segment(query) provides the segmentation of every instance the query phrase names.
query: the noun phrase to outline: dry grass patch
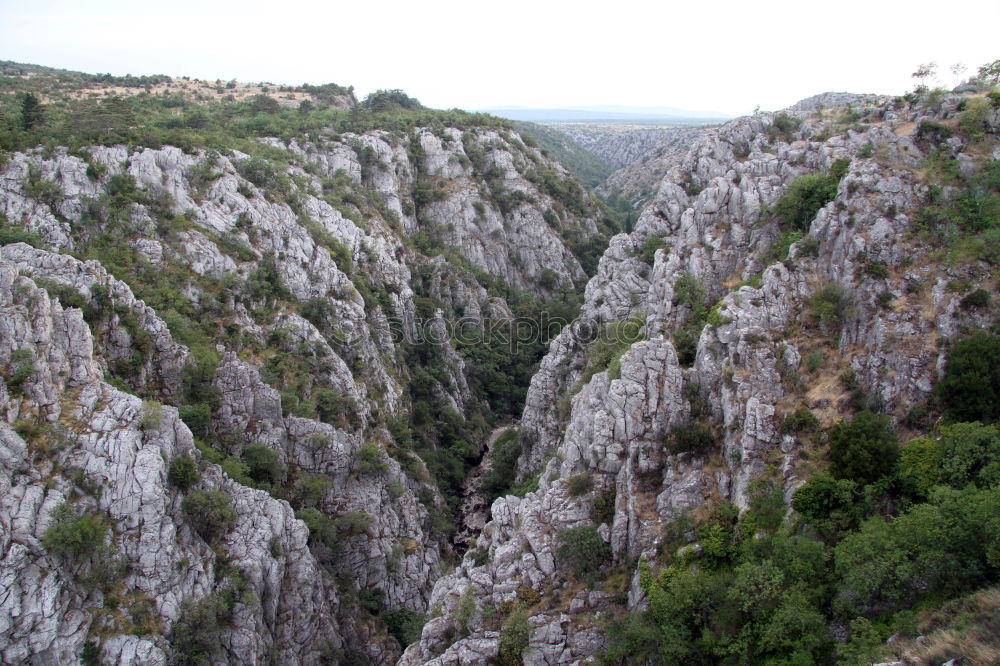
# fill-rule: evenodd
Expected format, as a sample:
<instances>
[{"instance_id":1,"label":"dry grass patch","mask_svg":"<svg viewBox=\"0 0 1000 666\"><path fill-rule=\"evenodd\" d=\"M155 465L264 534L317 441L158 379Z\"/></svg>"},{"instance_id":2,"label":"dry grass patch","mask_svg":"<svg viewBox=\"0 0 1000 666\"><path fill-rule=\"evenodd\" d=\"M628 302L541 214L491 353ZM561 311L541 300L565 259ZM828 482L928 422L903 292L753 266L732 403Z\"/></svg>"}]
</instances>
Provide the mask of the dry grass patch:
<instances>
[{"instance_id":1,"label":"dry grass patch","mask_svg":"<svg viewBox=\"0 0 1000 666\"><path fill-rule=\"evenodd\" d=\"M840 420L838 405L848 398L848 394L841 381L839 373L822 374L814 381L812 386L806 394L806 405L824 405L810 408L819 421L822 428L828 428Z\"/></svg>"},{"instance_id":2,"label":"dry grass patch","mask_svg":"<svg viewBox=\"0 0 1000 666\"><path fill-rule=\"evenodd\" d=\"M923 638L919 641L915 638L897 640L892 646L880 653L882 660L902 660L909 664L924 666L936 666L952 659L965 666L983 666L1000 664L1000 586L985 589L963 598L946 603L940 608L921 614L917 629Z\"/></svg>"}]
</instances>

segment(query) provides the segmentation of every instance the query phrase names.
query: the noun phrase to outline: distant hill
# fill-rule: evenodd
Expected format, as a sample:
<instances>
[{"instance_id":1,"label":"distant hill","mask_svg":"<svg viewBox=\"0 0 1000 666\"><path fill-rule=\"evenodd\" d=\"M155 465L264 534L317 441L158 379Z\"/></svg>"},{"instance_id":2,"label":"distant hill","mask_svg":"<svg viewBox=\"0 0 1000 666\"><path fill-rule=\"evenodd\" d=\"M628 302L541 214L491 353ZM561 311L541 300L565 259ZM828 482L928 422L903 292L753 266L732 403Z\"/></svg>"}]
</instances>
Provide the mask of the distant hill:
<instances>
[{"instance_id":1,"label":"distant hill","mask_svg":"<svg viewBox=\"0 0 1000 666\"><path fill-rule=\"evenodd\" d=\"M521 108L493 108L479 110L493 115L513 120L540 123L565 122L617 122L639 124L701 125L720 123L734 116L714 112L692 111L667 107L639 107L597 106L595 107L544 109Z\"/></svg>"},{"instance_id":2,"label":"distant hill","mask_svg":"<svg viewBox=\"0 0 1000 666\"><path fill-rule=\"evenodd\" d=\"M615 166L592 150L582 145L576 140L558 129L535 123L523 121L515 121L516 128L523 135L530 136L544 152L564 165L588 188L596 187L615 171Z\"/></svg>"}]
</instances>

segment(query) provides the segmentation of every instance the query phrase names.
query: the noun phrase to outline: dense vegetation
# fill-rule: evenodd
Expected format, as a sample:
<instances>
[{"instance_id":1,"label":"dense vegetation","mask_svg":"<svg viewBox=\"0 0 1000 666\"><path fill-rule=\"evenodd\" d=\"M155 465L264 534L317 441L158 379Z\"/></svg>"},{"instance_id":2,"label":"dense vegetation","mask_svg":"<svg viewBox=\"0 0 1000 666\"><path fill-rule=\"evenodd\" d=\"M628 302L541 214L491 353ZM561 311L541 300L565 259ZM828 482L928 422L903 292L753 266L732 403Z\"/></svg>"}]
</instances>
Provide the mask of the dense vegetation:
<instances>
[{"instance_id":1,"label":"dense vegetation","mask_svg":"<svg viewBox=\"0 0 1000 666\"><path fill-rule=\"evenodd\" d=\"M534 143L541 149L543 153L565 165L577 180L589 188L593 188L600 184L615 171L613 167L591 152L585 149L561 132L543 125L515 120L514 125L522 136Z\"/></svg>"},{"instance_id":2,"label":"dense vegetation","mask_svg":"<svg viewBox=\"0 0 1000 666\"><path fill-rule=\"evenodd\" d=\"M787 509L779 486L767 475L751 483L749 509L743 514L725 502L704 517L684 516L664 530L664 542L656 561L640 563L642 585L649 599L649 610L627 615L612 624L612 643L605 656L606 663L711 664L865 664L873 662L890 634L912 640L918 632L915 611L1000 581L1000 434L993 423L955 421L970 415L993 422L996 411L955 412L955 404L989 404L995 411L994 386L977 378L976 368L995 368L1000 361L1000 338L978 333L956 344L940 385L945 421L932 436L911 440L900 449L887 418L863 411L829 429L829 472L817 472L792 497L799 520L789 524L783 520ZM812 432L816 418L798 412L786 419L786 432ZM680 548L693 539L699 546Z\"/></svg>"},{"instance_id":3,"label":"dense vegetation","mask_svg":"<svg viewBox=\"0 0 1000 666\"><path fill-rule=\"evenodd\" d=\"M331 102L354 98L350 90L336 85L289 87L275 91L306 92L314 99L294 107L281 105L275 98L263 93L243 100L224 96L218 99L200 99L172 89L156 94L149 90L169 77L109 77L41 68L43 74L29 79L11 75L30 67L5 62L0 79L0 150L14 151L36 146L66 146L71 150L93 144L121 144L154 147L173 145L191 151L199 148L219 150L237 149L259 154L260 148L251 140L268 135L285 139L314 135L324 131L362 133L377 129L401 133L417 127L466 129L484 127L513 130L512 122L484 114L472 114L457 110L443 111L429 110L400 91L378 91L353 108L343 110ZM143 90L134 95L94 97L84 93L106 85Z\"/></svg>"}]
</instances>

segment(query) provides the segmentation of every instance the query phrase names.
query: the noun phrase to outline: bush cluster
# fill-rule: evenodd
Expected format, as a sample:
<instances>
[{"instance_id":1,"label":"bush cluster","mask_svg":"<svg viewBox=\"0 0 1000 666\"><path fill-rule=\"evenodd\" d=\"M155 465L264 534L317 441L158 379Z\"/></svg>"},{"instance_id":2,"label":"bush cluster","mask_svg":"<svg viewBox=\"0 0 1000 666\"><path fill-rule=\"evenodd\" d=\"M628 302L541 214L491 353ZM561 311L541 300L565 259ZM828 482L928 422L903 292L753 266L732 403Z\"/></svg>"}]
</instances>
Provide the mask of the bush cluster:
<instances>
[{"instance_id":1,"label":"bush cluster","mask_svg":"<svg viewBox=\"0 0 1000 666\"><path fill-rule=\"evenodd\" d=\"M231 498L221 490L197 490L190 493L185 497L182 503L182 509L186 517L198 534L208 542L213 542L221 538L232 526L236 520L236 514L232 507Z\"/></svg>"},{"instance_id":2,"label":"bush cluster","mask_svg":"<svg viewBox=\"0 0 1000 666\"><path fill-rule=\"evenodd\" d=\"M850 162L846 157L833 162L828 170L817 173L800 176L790 183L785 193L774 205L772 210L783 230L808 232L809 227L819 210L835 198L839 182L847 172Z\"/></svg>"}]
</instances>

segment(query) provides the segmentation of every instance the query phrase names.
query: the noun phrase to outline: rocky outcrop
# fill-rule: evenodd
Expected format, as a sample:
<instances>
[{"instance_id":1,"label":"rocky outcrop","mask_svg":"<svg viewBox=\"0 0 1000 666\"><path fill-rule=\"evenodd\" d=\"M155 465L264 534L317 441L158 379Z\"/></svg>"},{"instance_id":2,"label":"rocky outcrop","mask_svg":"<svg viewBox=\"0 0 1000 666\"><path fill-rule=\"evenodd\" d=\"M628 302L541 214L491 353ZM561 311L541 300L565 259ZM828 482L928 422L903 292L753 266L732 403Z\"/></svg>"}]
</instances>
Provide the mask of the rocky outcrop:
<instances>
[{"instance_id":1,"label":"rocky outcrop","mask_svg":"<svg viewBox=\"0 0 1000 666\"><path fill-rule=\"evenodd\" d=\"M94 323L98 366L106 374L114 364L132 359L134 347L141 346L143 350L143 363L130 367L132 386L149 397L168 399L176 397L181 389L181 371L189 350L174 341L165 322L150 308L136 298L127 284L114 278L96 261L81 262L67 255L49 253L20 243L0 247L0 258L11 263L22 274L78 295Z\"/></svg>"},{"instance_id":2,"label":"rocky outcrop","mask_svg":"<svg viewBox=\"0 0 1000 666\"><path fill-rule=\"evenodd\" d=\"M279 463L291 474L323 479L324 492L311 498L311 505L334 517L350 516L359 526L342 538L337 564L360 588L379 591L389 607L405 606L417 612L427 607L428 581L435 578L444 544L427 530L427 511L413 496L423 485L406 477L396 461L380 453L382 460L364 461L358 454L365 440L357 434L309 419L282 416L281 399L277 391L261 381L257 370L228 353L216 371L214 383L220 394L219 406L214 416L219 432L238 434L230 453L238 454L249 444L263 445L277 453Z\"/></svg>"},{"instance_id":3,"label":"rocky outcrop","mask_svg":"<svg viewBox=\"0 0 1000 666\"><path fill-rule=\"evenodd\" d=\"M684 128L638 128L634 126L609 125L600 126L576 125L560 126L560 130L588 150L597 155L616 168L621 168L639 161L648 154L657 150L670 143L674 137L685 134L689 131Z\"/></svg>"},{"instance_id":4,"label":"rocky outcrop","mask_svg":"<svg viewBox=\"0 0 1000 666\"><path fill-rule=\"evenodd\" d=\"M545 158L537 148L530 147L510 132L485 129L448 129L436 131L416 129L405 145L384 131L362 135L346 134L320 144L274 143L298 154L330 179L342 172L352 181L372 189L397 219L407 235L421 234L440 246L456 247L462 256L491 275L517 287L545 295L564 282L580 285L585 277L577 261L560 237L559 230L574 230L589 235L596 234L596 210L585 216L569 210L545 187L554 180L569 180L569 176L563 167Z\"/></svg>"},{"instance_id":5,"label":"rocky outcrop","mask_svg":"<svg viewBox=\"0 0 1000 666\"><path fill-rule=\"evenodd\" d=\"M576 579L558 556L558 534L574 526L593 524L618 563L655 559L664 526L686 511L724 499L746 508L753 480L766 479L790 494L800 483L801 443L778 429L785 415L799 407L809 408L826 426L848 413L851 397L839 378L852 372L861 391L896 419L929 397L946 352L937 340L955 335L962 325L983 327L990 316L956 308L959 296L944 287L962 280L969 290L989 279L989 267L983 261L945 268L914 237L914 215L928 192L917 171L927 150L943 147L915 141L911 129L922 120L945 121L955 112L958 99L951 96L933 110L886 103L858 111L848 127L837 118L806 118L803 123L775 127L773 114L759 114L707 130L683 157L677 157L630 235L614 237L588 287L579 322L556 337L532 382L522 420L518 480L537 478L537 491L498 499L478 545L488 556L466 557L456 573L439 580L431 597L442 616L426 625L420 643L409 647L400 663L415 664L434 658L453 664L499 641L499 623L481 611L518 601L530 613L530 637L524 663L576 663L601 647L600 631L586 635L556 632L557 649L550 650L552 618L566 614L573 629L589 627L590 613L615 606L595 591L566 598ZM769 210L796 177L830 167L839 158L850 162L833 200L819 211L785 258L773 252L782 229ZM634 343L604 371L593 372L592 333L628 320L641 323L644 340ZM674 429L696 418L711 427L715 443L706 453L679 452L673 448ZM691 293L705 305L689 367L681 363L670 335L692 321ZM832 283L840 317L821 320L809 305L813 295ZM630 609L644 603L635 568L631 582L616 588ZM456 618L468 618L468 594L476 604L467 639L456 636ZM969 147L955 137L946 147L960 164Z\"/></svg>"},{"instance_id":6,"label":"rocky outcrop","mask_svg":"<svg viewBox=\"0 0 1000 666\"><path fill-rule=\"evenodd\" d=\"M380 607L422 614L451 547L436 524L448 509L416 454L401 454L406 470L386 452L396 444L386 425L407 418L408 345L429 345L435 352L432 392L459 416L481 406L467 384L465 362L451 345L452 321L511 320L511 308L483 287L483 274L542 296L586 278L560 233L595 234L597 209L559 166L506 130L414 130L406 139L384 132L323 137L315 144L289 144L287 164L244 154L188 153L172 147L130 150L120 146L17 153L0 170L0 205L7 220L34 235L37 248L18 243L0 248L7 300L0 367L5 371L3 437L10 483L0 494L6 539L0 546L11 621L3 629L4 661L60 662L77 658L90 640L106 659L126 663L165 663L176 658L189 609L226 598L226 621L213 658L221 664L268 658L304 665L360 652L373 663L393 662L398 648L378 622L357 611L356 593L378 600ZM67 499L78 514L107 516L106 546L129 571L107 589L92 589L40 543L56 508ZM167 481L170 464L185 455L199 462L201 482L187 492L219 490L229 498L236 518L225 537L208 544L182 509L184 493ZM242 455L264 448L276 456L276 488L250 479ZM172 403L195 411L204 456ZM443 308L418 314L416 285ZM312 534L286 500L310 510ZM309 416L324 390L323 421ZM71 252L110 261L76 259ZM109 238L127 239L112 249Z\"/></svg>"},{"instance_id":7,"label":"rocky outcrop","mask_svg":"<svg viewBox=\"0 0 1000 666\"><path fill-rule=\"evenodd\" d=\"M801 100L789 107L787 111L800 112L814 111L823 108L853 107L885 104L888 99L885 95L838 92L825 92Z\"/></svg>"},{"instance_id":8,"label":"rocky outcrop","mask_svg":"<svg viewBox=\"0 0 1000 666\"><path fill-rule=\"evenodd\" d=\"M450 664L483 663L515 645L527 663L572 664L601 650L608 613L645 604L636 562L653 561L673 520L725 500L746 509L758 479L790 495L803 479L803 444L780 428L786 414L806 407L829 426L861 399L898 419L929 397L952 338L969 328L989 328L993 311L962 304L962 295L992 278L985 262L945 264L914 239L916 213L931 192L922 160L934 150L970 173L987 152L937 128L956 126L959 98L941 95L932 106L826 95L782 115L758 114L716 127L622 141L619 159L638 161L607 184L646 204L632 232L614 237L586 287L580 317L553 340L530 385L520 424L519 495L501 496L454 571L445 533L448 507L429 474L435 465L451 476L483 451L489 405L475 390L481 380L453 325L514 322L529 300L511 287L544 298L587 281L573 250L598 236L599 210L561 168L503 126L436 127L315 134L243 153L109 147L16 153L0 169L0 211L27 241L0 247L0 610L0 651L4 662L60 663L99 653L104 662L165 664L201 649L213 663L353 661ZM798 230L776 218L775 205L797 179L842 164L847 167L832 199ZM409 620L429 614L421 635L403 654L372 608ZM611 576L600 586L590 584L563 544L575 534ZM57 528L70 523L88 531L87 547L60 546ZM848 113L811 112L845 100L856 106ZM217 503L195 511L191 497ZM984 121L995 134L997 110ZM831 306L820 314L816 294Z\"/></svg>"},{"instance_id":9,"label":"rocky outcrop","mask_svg":"<svg viewBox=\"0 0 1000 666\"><path fill-rule=\"evenodd\" d=\"M104 635L103 657L143 663L166 663L168 627L182 616L183 601L202 599L225 584L219 572L223 556L227 572L238 571L245 591L233 611L232 622L220 635L220 658L227 663L243 663L249 654L261 658L272 650L288 663L313 663L319 658L321 638L340 644L347 632L336 620L339 604L335 590L325 584L320 568L307 547L308 532L285 503L233 482L214 465L203 465L199 489L222 490L230 500L235 521L213 550L192 528L182 509L182 494L166 480L170 462L182 456L199 457L189 432L172 407L154 407L103 382L90 331L77 308L65 309L6 260L0 261L0 306L4 311L0 358L6 367L17 357L29 362L34 371L11 392L9 379L4 391L5 423L0 424L3 453L0 548L3 553L3 658L5 662L60 663L77 659L89 635ZM83 561L48 551L43 538L57 508L66 502L77 515L94 514L110 526L104 541L112 559ZM159 628L140 640L130 629L141 615Z\"/></svg>"},{"instance_id":10,"label":"rocky outcrop","mask_svg":"<svg viewBox=\"0 0 1000 666\"><path fill-rule=\"evenodd\" d=\"M697 140L707 131L703 128L672 128L663 130L658 142L639 154L632 160L624 163L597 187L597 192L604 196L619 194L627 199L638 208L642 208L655 192L658 185L668 171L680 162L693 144Z\"/></svg>"}]
</instances>

